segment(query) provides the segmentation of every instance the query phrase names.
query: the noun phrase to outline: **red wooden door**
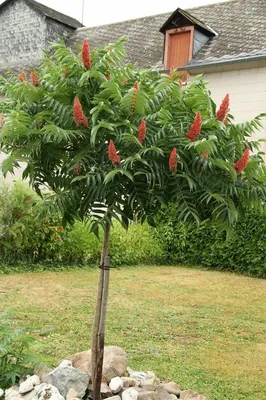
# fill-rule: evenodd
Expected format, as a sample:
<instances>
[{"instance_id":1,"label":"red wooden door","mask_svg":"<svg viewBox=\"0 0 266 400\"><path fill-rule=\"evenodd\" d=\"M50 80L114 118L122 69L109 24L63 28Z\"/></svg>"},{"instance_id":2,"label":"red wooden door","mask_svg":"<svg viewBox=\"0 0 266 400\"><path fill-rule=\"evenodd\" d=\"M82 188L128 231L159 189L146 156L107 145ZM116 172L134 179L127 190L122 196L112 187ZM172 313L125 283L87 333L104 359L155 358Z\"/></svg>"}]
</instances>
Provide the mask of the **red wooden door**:
<instances>
[{"instance_id":1,"label":"red wooden door","mask_svg":"<svg viewBox=\"0 0 266 400\"><path fill-rule=\"evenodd\" d=\"M191 36L192 32L190 31L184 31L174 32L169 33L168 40L167 52L166 57L166 64L165 66L167 69L172 67L181 67L187 64L191 57Z\"/></svg>"}]
</instances>

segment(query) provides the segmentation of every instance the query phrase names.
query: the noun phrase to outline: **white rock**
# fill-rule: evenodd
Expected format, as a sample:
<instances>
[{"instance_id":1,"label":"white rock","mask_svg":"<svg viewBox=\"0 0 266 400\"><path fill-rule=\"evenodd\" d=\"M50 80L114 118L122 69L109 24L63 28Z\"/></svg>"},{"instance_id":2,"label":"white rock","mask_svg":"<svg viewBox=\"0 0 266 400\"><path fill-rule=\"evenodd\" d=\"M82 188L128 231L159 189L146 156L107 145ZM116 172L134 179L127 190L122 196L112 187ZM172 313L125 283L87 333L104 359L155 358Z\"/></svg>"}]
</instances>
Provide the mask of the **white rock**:
<instances>
[{"instance_id":1,"label":"white rock","mask_svg":"<svg viewBox=\"0 0 266 400\"><path fill-rule=\"evenodd\" d=\"M38 396L39 394L39 393L49 390L49 392L54 393L52 394L56 394L60 392L59 391L57 388L50 384L46 383L43 383L35 387L35 389L37 393Z\"/></svg>"},{"instance_id":2,"label":"white rock","mask_svg":"<svg viewBox=\"0 0 266 400\"><path fill-rule=\"evenodd\" d=\"M132 378L136 379L136 380L141 382L142 381L148 378L148 374L144 372L137 371L133 371L129 373L129 376Z\"/></svg>"},{"instance_id":3,"label":"white rock","mask_svg":"<svg viewBox=\"0 0 266 400\"><path fill-rule=\"evenodd\" d=\"M5 400L15 400L19 395L19 387L15 385L10 388L5 390Z\"/></svg>"},{"instance_id":4,"label":"white rock","mask_svg":"<svg viewBox=\"0 0 266 400\"><path fill-rule=\"evenodd\" d=\"M0 387L0 398L3 397L4 393L4 392Z\"/></svg>"},{"instance_id":5,"label":"white rock","mask_svg":"<svg viewBox=\"0 0 266 400\"><path fill-rule=\"evenodd\" d=\"M40 384L40 380L38 376L36 375L32 375L34 376L30 376L25 380L27 381L22 382L19 387L19 392L20 394L24 394L29 392L33 390L35 386L41 385Z\"/></svg>"},{"instance_id":6,"label":"white rock","mask_svg":"<svg viewBox=\"0 0 266 400\"><path fill-rule=\"evenodd\" d=\"M66 400L73 400L78 397L77 396L78 393L74 388L70 388L68 391L67 395L66 396Z\"/></svg>"},{"instance_id":7,"label":"white rock","mask_svg":"<svg viewBox=\"0 0 266 400\"><path fill-rule=\"evenodd\" d=\"M33 391L24 394L23 397L21 394L21 399L26 400L34 400L38 399L37 397L37 393L35 389L31 390Z\"/></svg>"},{"instance_id":8,"label":"white rock","mask_svg":"<svg viewBox=\"0 0 266 400\"><path fill-rule=\"evenodd\" d=\"M139 393L136 389L132 388L128 388L130 389L126 389L122 394L122 400L136 400L138 399L138 395Z\"/></svg>"},{"instance_id":9,"label":"white rock","mask_svg":"<svg viewBox=\"0 0 266 400\"><path fill-rule=\"evenodd\" d=\"M107 383L105 382L101 382L101 386L100 390L101 394L105 395L109 397L109 395L111 396L112 394L111 390Z\"/></svg>"},{"instance_id":10,"label":"white rock","mask_svg":"<svg viewBox=\"0 0 266 400\"><path fill-rule=\"evenodd\" d=\"M57 368L70 367L72 367L72 361L68 360L63 360L59 365Z\"/></svg>"},{"instance_id":11,"label":"white rock","mask_svg":"<svg viewBox=\"0 0 266 400\"><path fill-rule=\"evenodd\" d=\"M41 381L40 383L40 379L38 375L34 375L28 378L31 382L32 382L34 387L38 385L40 385Z\"/></svg>"},{"instance_id":12,"label":"white rock","mask_svg":"<svg viewBox=\"0 0 266 400\"><path fill-rule=\"evenodd\" d=\"M112 378L109 384L109 386L112 392L115 394L119 393L122 389L124 385L124 384L123 380L119 377L116 377Z\"/></svg>"},{"instance_id":13,"label":"white rock","mask_svg":"<svg viewBox=\"0 0 266 400\"><path fill-rule=\"evenodd\" d=\"M28 379L27 380L21 383L19 387L19 392L20 394L24 394L29 392L33 390L34 388L34 386L32 382Z\"/></svg>"},{"instance_id":14,"label":"white rock","mask_svg":"<svg viewBox=\"0 0 266 400\"><path fill-rule=\"evenodd\" d=\"M121 400L121 397L117 395L115 396L109 397L108 400Z\"/></svg>"},{"instance_id":15,"label":"white rock","mask_svg":"<svg viewBox=\"0 0 266 400\"><path fill-rule=\"evenodd\" d=\"M53 400L64 400L64 398L60 393L58 389L52 385L45 383L43 383L35 388L35 389L37 392L38 400L48 400L46 399Z\"/></svg>"}]
</instances>

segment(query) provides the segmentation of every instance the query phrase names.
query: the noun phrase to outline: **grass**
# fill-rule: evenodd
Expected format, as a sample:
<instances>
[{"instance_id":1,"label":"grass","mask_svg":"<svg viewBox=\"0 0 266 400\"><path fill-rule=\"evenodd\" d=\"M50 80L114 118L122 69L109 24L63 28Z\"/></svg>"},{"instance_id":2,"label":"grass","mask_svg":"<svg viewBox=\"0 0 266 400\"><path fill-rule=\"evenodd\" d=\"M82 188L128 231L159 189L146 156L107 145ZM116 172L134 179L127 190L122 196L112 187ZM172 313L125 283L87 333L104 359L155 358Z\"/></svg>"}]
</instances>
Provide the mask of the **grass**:
<instances>
[{"instance_id":1,"label":"grass","mask_svg":"<svg viewBox=\"0 0 266 400\"><path fill-rule=\"evenodd\" d=\"M261 400L266 399L266 281L232 274L175 267L137 267L112 271L107 327L106 344L122 346L128 353L130 367L142 370L154 370L160 378L176 381L186 389L193 389L207 396L209 400ZM25 328L45 344L45 353L49 355L55 363L70 354L89 348L98 270L92 269L67 271L17 274L0 276L0 312L8 312L16 326Z\"/></svg>"}]
</instances>

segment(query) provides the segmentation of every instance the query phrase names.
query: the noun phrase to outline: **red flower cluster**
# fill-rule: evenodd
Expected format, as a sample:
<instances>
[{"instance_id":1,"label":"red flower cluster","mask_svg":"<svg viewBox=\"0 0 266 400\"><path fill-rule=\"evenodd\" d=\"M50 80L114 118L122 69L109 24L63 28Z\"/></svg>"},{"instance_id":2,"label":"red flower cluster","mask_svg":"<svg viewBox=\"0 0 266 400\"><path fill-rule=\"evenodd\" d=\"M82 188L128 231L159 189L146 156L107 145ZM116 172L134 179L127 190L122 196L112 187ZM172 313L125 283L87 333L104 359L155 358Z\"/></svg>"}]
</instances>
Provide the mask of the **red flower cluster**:
<instances>
[{"instance_id":1,"label":"red flower cluster","mask_svg":"<svg viewBox=\"0 0 266 400\"><path fill-rule=\"evenodd\" d=\"M37 87L39 86L39 82L38 79L39 79L37 74L33 72L31 72L30 75L33 86Z\"/></svg>"},{"instance_id":2,"label":"red flower cluster","mask_svg":"<svg viewBox=\"0 0 266 400\"><path fill-rule=\"evenodd\" d=\"M120 155L118 154L115 146L113 140L110 140L108 147L108 157L112 162L113 166L117 167L120 163Z\"/></svg>"},{"instance_id":3,"label":"red flower cluster","mask_svg":"<svg viewBox=\"0 0 266 400\"><path fill-rule=\"evenodd\" d=\"M84 39L82 47L82 61L85 68L90 69L92 64L90 56L90 49L88 41L85 39Z\"/></svg>"},{"instance_id":4,"label":"red flower cluster","mask_svg":"<svg viewBox=\"0 0 266 400\"><path fill-rule=\"evenodd\" d=\"M194 120L193 124L192 124L190 129L186 136L192 142L194 142L199 135L200 135L202 123L202 118L200 112L197 112L197 113Z\"/></svg>"},{"instance_id":5,"label":"red flower cluster","mask_svg":"<svg viewBox=\"0 0 266 400\"><path fill-rule=\"evenodd\" d=\"M239 174L245 169L247 165L249 160L249 156L250 152L249 148L246 148L242 156L233 166L238 174Z\"/></svg>"},{"instance_id":6,"label":"red flower cluster","mask_svg":"<svg viewBox=\"0 0 266 400\"><path fill-rule=\"evenodd\" d=\"M172 173L176 173L177 169L177 152L176 148L173 148L173 149L170 155L169 160L169 169Z\"/></svg>"},{"instance_id":7,"label":"red flower cluster","mask_svg":"<svg viewBox=\"0 0 266 400\"><path fill-rule=\"evenodd\" d=\"M130 108L134 110L136 106L136 102L139 91L139 83L137 82L135 82L133 87L134 91L132 99Z\"/></svg>"},{"instance_id":8,"label":"red flower cluster","mask_svg":"<svg viewBox=\"0 0 266 400\"><path fill-rule=\"evenodd\" d=\"M141 144L144 140L146 135L146 131L147 129L145 120L142 120L142 121L138 128L138 139Z\"/></svg>"},{"instance_id":9,"label":"red flower cluster","mask_svg":"<svg viewBox=\"0 0 266 400\"><path fill-rule=\"evenodd\" d=\"M218 111L217 110L216 117L218 121L224 122L225 119L229 110L229 104L230 100L229 98L229 94L226 94L226 95L223 100Z\"/></svg>"},{"instance_id":10,"label":"red flower cluster","mask_svg":"<svg viewBox=\"0 0 266 400\"><path fill-rule=\"evenodd\" d=\"M25 72L21 72L18 77L18 79L21 83L22 82L27 80L27 76Z\"/></svg>"},{"instance_id":11,"label":"red flower cluster","mask_svg":"<svg viewBox=\"0 0 266 400\"><path fill-rule=\"evenodd\" d=\"M65 69L63 74L64 76L65 79L67 77L69 73L68 69Z\"/></svg>"},{"instance_id":12,"label":"red flower cluster","mask_svg":"<svg viewBox=\"0 0 266 400\"><path fill-rule=\"evenodd\" d=\"M82 106L80 102L79 98L75 98L73 109L74 121L75 119L76 125L80 126L78 125L88 126L88 119L85 115L83 111Z\"/></svg>"},{"instance_id":13,"label":"red flower cluster","mask_svg":"<svg viewBox=\"0 0 266 400\"><path fill-rule=\"evenodd\" d=\"M121 83L124 85L127 83L128 79L124 78L126 79L123 79Z\"/></svg>"}]
</instances>

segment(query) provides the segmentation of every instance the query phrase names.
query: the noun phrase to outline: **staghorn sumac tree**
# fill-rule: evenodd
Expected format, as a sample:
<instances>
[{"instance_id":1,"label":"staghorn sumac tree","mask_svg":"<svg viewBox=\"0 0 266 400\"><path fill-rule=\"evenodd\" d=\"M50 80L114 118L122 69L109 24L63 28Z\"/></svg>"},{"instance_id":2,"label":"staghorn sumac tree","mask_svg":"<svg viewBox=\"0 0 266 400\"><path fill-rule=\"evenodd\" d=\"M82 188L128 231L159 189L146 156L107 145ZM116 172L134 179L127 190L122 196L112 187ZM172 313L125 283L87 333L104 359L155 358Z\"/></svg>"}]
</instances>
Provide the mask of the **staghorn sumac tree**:
<instances>
[{"instance_id":1,"label":"staghorn sumac tree","mask_svg":"<svg viewBox=\"0 0 266 400\"><path fill-rule=\"evenodd\" d=\"M63 44L53 44L41 63L40 67L29 75L23 72L18 76L1 77L2 92L6 100L0 106L3 120L0 137L1 149L8 155L2 165L3 173L11 172L22 162L27 164L23 175L39 194L47 187L55 205L62 211L64 223L71 223L76 219L89 220L93 231L97 234L100 226L104 232L103 248L100 264L100 274L92 340L93 369L92 374L94 400L99 400L102 369L105 323L109 280L109 265L108 250L112 219L116 219L126 228L133 219L153 225L153 217L164 204L175 203L179 219L183 221L199 221L209 218L222 227L233 225L239 214L248 208L256 208L265 214L266 172L258 142L249 141L253 131L260 128L260 116L247 123L235 124L229 112L229 95L224 98L218 111L203 80L200 76L186 86L182 85L176 71L171 70L169 74L161 74L156 70L138 70L124 63L124 38L117 42L90 52L88 42L84 41L81 54L77 56Z\"/></svg>"}]
</instances>

